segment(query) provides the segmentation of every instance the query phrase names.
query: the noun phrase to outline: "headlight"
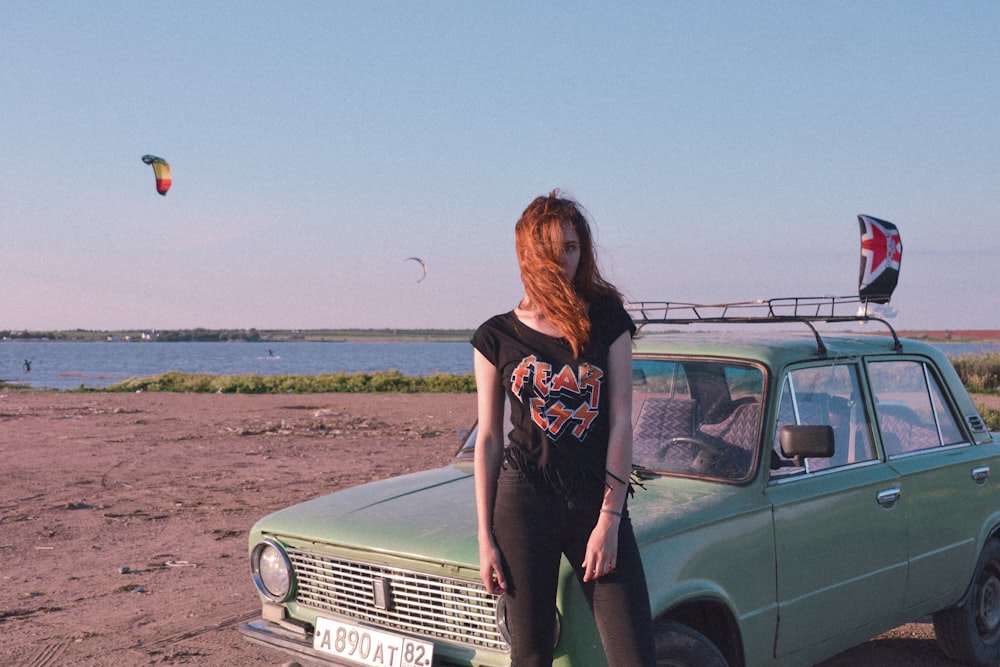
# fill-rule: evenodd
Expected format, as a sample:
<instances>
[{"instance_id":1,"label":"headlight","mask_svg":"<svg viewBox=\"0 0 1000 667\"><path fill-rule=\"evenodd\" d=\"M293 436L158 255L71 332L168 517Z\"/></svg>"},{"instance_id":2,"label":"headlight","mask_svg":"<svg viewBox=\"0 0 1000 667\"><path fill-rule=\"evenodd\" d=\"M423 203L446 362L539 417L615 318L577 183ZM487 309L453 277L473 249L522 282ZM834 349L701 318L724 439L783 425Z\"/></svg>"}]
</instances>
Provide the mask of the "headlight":
<instances>
[{"instance_id":1,"label":"headlight","mask_svg":"<svg viewBox=\"0 0 1000 667\"><path fill-rule=\"evenodd\" d=\"M290 598L294 588L293 573L291 564L286 554L279 544L271 540L263 540L256 545L251 554L251 565L254 583L260 592L268 599L274 602L284 602Z\"/></svg>"},{"instance_id":2,"label":"headlight","mask_svg":"<svg viewBox=\"0 0 1000 667\"><path fill-rule=\"evenodd\" d=\"M507 595L504 594L499 597L496 608L496 622L501 635L508 645L510 645L510 633L508 623ZM553 641L553 646L557 646L559 642L561 631L561 618L558 609L554 609L555 625Z\"/></svg>"}]
</instances>

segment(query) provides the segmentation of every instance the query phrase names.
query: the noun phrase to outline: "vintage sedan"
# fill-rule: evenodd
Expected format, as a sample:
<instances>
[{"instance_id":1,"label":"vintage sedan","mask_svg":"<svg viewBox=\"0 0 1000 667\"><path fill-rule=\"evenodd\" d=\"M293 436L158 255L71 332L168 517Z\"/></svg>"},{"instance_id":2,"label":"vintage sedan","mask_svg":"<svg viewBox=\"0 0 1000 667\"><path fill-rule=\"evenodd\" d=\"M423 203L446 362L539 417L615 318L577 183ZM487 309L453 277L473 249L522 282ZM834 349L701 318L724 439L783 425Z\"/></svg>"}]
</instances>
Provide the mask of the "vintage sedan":
<instances>
[{"instance_id":1,"label":"vintage sedan","mask_svg":"<svg viewBox=\"0 0 1000 667\"><path fill-rule=\"evenodd\" d=\"M1000 466L1000 441L989 432L946 357L933 346L888 335L819 334L811 317L798 318L804 333L775 333L772 326L750 331L644 334L636 340L634 368L634 494L629 507L646 570L661 665L700 667L811 665L891 628L931 613L944 653L968 665L988 665L1000 660L1000 495L991 470ZM240 628L247 639L291 653L302 663L404 667L509 665L504 599L487 594L479 580L472 468L473 433L449 466L344 490L271 514L254 525L249 544L252 575L263 602L262 617ZM597 630L571 568L564 563L554 614L559 616L555 666L600 665L606 662Z\"/></svg>"}]
</instances>

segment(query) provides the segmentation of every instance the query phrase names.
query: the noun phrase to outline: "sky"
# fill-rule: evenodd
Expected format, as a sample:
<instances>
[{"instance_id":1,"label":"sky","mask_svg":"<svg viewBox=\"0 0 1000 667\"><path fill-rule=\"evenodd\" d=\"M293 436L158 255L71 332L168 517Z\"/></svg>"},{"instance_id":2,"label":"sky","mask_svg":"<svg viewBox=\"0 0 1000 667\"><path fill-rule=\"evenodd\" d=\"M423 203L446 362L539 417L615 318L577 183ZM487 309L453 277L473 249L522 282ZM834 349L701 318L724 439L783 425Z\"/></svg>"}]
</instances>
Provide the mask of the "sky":
<instances>
[{"instance_id":1,"label":"sky","mask_svg":"<svg viewBox=\"0 0 1000 667\"><path fill-rule=\"evenodd\" d=\"M641 2L172 2L168 3L0 1L0 330L419 328L469 328L514 306L523 294L512 241L515 222L532 199L557 187L579 200L591 216L604 273L629 299L713 303L777 297L857 294L860 250L859 213L898 225L904 248L892 324L899 329L1000 329L1000 3L991 1ZM172 166L174 187L161 198L142 154L163 156Z\"/></svg>"}]
</instances>

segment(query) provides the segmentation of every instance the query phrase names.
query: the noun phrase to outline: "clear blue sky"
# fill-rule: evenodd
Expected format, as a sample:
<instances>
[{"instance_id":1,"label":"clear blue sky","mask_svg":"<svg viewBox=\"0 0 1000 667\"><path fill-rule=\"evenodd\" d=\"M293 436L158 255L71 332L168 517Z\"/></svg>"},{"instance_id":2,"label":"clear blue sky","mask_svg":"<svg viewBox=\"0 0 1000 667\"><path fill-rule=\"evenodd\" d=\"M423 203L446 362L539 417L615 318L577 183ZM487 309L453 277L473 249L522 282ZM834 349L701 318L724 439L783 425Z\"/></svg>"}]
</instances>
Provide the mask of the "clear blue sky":
<instances>
[{"instance_id":1,"label":"clear blue sky","mask_svg":"<svg viewBox=\"0 0 1000 667\"><path fill-rule=\"evenodd\" d=\"M557 186L579 198L593 217L606 274L632 299L719 302L778 296L852 294L858 288L859 242L859 212L897 223L904 247L894 324L900 328L1000 328L1000 2L984 1L537 3L417 2L31 2L0 2L0 329L470 327L514 305L522 293L513 250L513 224L530 199ZM174 187L165 198L155 194L152 170L139 160L147 152L165 157L173 167ZM424 258L430 271L420 283L411 255Z\"/></svg>"}]
</instances>

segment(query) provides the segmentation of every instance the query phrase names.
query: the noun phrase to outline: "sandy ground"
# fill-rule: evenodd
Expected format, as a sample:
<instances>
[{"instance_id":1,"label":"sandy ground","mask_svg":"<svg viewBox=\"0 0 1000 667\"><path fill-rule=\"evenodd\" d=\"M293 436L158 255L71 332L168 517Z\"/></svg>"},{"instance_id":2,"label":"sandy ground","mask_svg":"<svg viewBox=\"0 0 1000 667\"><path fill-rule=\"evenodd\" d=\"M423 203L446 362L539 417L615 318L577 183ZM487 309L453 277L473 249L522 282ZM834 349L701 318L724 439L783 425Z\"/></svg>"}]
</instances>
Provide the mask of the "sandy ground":
<instances>
[{"instance_id":1,"label":"sandy ground","mask_svg":"<svg viewBox=\"0 0 1000 667\"><path fill-rule=\"evenodd\" d=\"M288 664L286 656L243 641L235 627L259 613L258 598L249 577L246 540L249 527L260 516L293 503L355 484L446 464L457 447L458 432L474 419L475 395L294 395L86 394L0 390L0 664L36 667L183 664L226 667ZM919 667L954 666L937 649L929 622L909 624L824 663L823 667L867 665Z\"/></svg>"}]
</instances>

